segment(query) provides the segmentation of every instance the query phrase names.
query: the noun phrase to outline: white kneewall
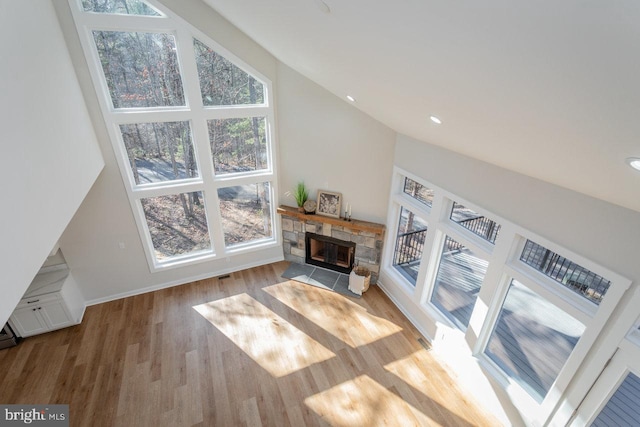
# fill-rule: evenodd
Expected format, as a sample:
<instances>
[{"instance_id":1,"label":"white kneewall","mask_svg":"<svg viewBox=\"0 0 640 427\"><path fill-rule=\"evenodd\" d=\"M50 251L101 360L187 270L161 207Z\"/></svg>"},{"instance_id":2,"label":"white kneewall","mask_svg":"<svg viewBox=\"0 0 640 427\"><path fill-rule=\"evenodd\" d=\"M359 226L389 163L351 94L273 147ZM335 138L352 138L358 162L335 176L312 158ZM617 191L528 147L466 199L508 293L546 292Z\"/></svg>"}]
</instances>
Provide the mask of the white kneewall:
<instances>
[{"instance_id":1,"label":"white kneewall","mask_svg":"<svg viewBox=\"0 0 640 427\"><path fill-rule=\"evenodd\" d=\"M0 225L3 244L0 250L2 276L0 306L0 325L4 325L33 279L60 237L104 166L103 160L58 20L50 0L24 0L17 2L4 1L0 6L0 36L3 42L0 48L0 91L2 98L0 109L0 126L2 133L3 166L0 171L4 202L0 214Z\"/></svg>"}]
</instances>

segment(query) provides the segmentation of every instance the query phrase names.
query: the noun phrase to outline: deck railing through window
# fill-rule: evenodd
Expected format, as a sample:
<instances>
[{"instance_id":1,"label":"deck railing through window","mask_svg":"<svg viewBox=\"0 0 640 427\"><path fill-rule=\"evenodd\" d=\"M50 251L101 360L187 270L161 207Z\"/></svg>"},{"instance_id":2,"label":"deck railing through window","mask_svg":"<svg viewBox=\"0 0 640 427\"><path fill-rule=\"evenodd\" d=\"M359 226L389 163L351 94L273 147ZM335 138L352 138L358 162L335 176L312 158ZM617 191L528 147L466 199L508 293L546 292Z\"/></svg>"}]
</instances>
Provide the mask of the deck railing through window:
<instances>
[{"instance_id":1,"label":"deck railing through window","mask_svg":"<svg viewBox=\"0 0 640 427\"><path fill-rule=\"evenodd\" d=\"M419 261L422 255L427 229L424 229L401 234L398 234L395 247L394 260L393 265L402 265L409 264L416 261Z\"/></svg>"},{"instance_id":2,"label":"deck railing through window","mask_svg":"<svg viewBox=\"0 0 640 427\"><path fill-rule=\"evenodd\" d=\"M471 231L477 235L484 238L491 243L495 243L498 233L500 229L500 225L495 222L494 221L483 216L479 216L472 218L466 219L458 222L458 224Z\"/></svg>"},{"instance_id":3,"label":"deck railing through window","mask_svg":"<svg viewBox=\"0 0 640 427\"><path fill-rule=\"evenodd\" d=\"M521 261L544 274L559 283L598 305L606 293L611 283L610 281L599 275L530 240L527 240L522 252L520 259Z\"/></svg>"}]
</instances>

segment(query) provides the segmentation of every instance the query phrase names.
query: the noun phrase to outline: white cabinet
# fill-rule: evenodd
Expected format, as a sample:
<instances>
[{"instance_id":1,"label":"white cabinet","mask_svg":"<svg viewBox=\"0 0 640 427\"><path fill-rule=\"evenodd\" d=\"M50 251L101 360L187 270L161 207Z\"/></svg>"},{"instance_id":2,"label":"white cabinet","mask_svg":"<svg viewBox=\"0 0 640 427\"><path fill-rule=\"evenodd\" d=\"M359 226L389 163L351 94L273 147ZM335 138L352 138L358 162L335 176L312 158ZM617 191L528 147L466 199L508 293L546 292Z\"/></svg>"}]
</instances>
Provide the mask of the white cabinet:
<instances>
[{"instance_id":1,"label":"white cabinet","mask_svg":"<svg viewBox=\"0 0 640 427\"><path fill-rule=\"evenodd\" d=\"M84 301L70 272L66 268L48 271L37 275L25 295L16 308L9 321L19 336L26 337L73 325L80 323L85 308Z\"/></svg>"}]
</instances>

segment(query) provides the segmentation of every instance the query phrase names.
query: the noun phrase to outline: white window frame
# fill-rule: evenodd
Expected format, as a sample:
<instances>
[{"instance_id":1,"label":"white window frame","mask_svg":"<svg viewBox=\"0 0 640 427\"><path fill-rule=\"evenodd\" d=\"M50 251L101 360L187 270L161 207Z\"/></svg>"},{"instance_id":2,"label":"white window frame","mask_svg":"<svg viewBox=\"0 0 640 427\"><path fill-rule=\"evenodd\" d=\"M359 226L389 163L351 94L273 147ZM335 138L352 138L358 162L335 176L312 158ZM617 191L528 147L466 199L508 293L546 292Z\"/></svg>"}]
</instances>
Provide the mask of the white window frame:
<instances>
[{"instance_id":1,"label":"white window frame","mask_svg":"<svg viewBox=\"0 0 640 427\"><path fill-rule=\"evenodd\" d=\"M155 272L281 245L280 225L276 215L278 187L277 179L275 119L272 84L269 79L203 33L186 22L159 3L153 0L144 1L163 16L124 15L84 12L80 0L68 0L108 131L151 272ZM114 108L112 102L92 34L94 30L143 32L172 34L175 38L178 66L180 70L186 106L142 108ZM188 121L190 127L194 151L199 177L182 180L136 185L119 128L120 124L130 124L174 121ZM157 260L141 202L143 198L194 192L202 192L206 211L211 250L197 253L174 256L162 261ZM267 169L215 176L207 124L208 120L247 117L265 117ZM265 91L264 103L259 105L207 106L203 104L192 39L197 39L263 84ZM260 183L268 182L271 224L271 237L226 247L219 206L218 188Z\"/></svg>"},{"instance_id":2,"label":"white window frame","mask_svg":"<svg viewBox=\"0 0 640 427\"><path fill-rule=\"evenodd\" d=\"M405 177L424 185L424 180L413 175L398 168L394 168L394 172L392 180L392 193L391 201L389 205L388 218L393 218L393 223L387 223L388 232L386 238L384 253L382 260L381 266L386 269L387 274L392 275L397 284L399 283L403 292L410 296L419 295L424 282L424 270L425 254L431 252L427 249L433 244L433 233L431 229L431 213L433 209L433 205L437 203L435 196L431 207L413 198L404 192L404 182ZM428 231L425 239L424 248L421 260L419 273L417 278L415 288L393 265L396 240L398 235L399 221L401 213L402 207L409 210L427 223Z\"/></svg>"},{"instance_id":3,"label":"white window frame","mask_svg":"<svg viewBox=\"0 0 640 427\"><path fill-rule=\"evenodd\" d=\"M547 420L560 403L567 390L569 384L587 355L608 319L631 283L629 280L546 239L520 230L522 232L513 242L514 247L510 258L503 269L504 273L500 296L492 310L493 317L485 323L474 353L483 367L502 384L516 406L532 420L542 423ZM544 399L539 403L518 384L509 378L484 352L508 290L511 279L515 279L579 321L585 326L584 332L576 344ZM531 240L611 281L611 285L599 305L589 301L540 272L528 266L519 260L523 248L527 239Z\"/></svg>"},{"instance_id":4,"label":"white window frame","mask_svg":"<svg viewBox=\"0 0 640 427\"><path fill-rule=\"evenodd\" d=\"M640 348L637 346L625 340L613 357L578 408L570 421L570 427L577 427L590 425L600 413L611 397L617 390L628 374L632 373L640 377Z\"/></svg>"},{"instance_id":5,"label":"white window frame","mask_svg":"<svg viewBox=\"0 0 640 427\"><path fill-rule=\"evenodd\" d=\"M635 344L639 346L640 346L640 322L639 322L634 325L634 326L629 332L627 338L628 339Z\"/></svg>"},{"instance_id":6,"label":"white window frame","mask_svg":"<svg viewBox=\"0 0 640 427\"><path fill-rule=\"evenodd\" d=\"M450 328L459 329L463 335L469 329L470 323L465 330L460 330L456 324L431 301L436 288L436 281L439 270L442 257L442 251L447 237L452 239L461 244L473 252L475 256L487 262L487 273L491 263L491 252L487 251L482 242L477 241L480 237L460 226L447 223L441 223L439 227L435 230L436 236L432 254L434 266L433 272L429 275L429 279L426 284L421 300L422 305L438 312L446 321ZM480 289L481 290L484 285L486 278L486 272ZM452 207L452 201L447 199L446 204ZM450 212L450 210L445 209L445 211Z\"/></svg>"},{"instance_id":7,"label":"white window frame","mask_svg":"<svg viewBox=\"0 0 640 427\"><path fill-rule=\"evenodd\" d=\"M425 275L425 281L420 298L421 309L431 314L444 328L444 334L440 336L460 344L465 343L469 348L473 348L487 312L484 308L479 310L476 303L466 330L462 330L434 305L431 300L435 287L435 283L441 259L441 254L446 237L450 237L473 251L474 255L488 262L488 266L476 302L482 297L493 292L495 285L491 285L497 274L496 269L500 266L503 255L500 249L506 239L501 236L509 235L508 228L505 232L505 220L484 210L484 209L469 201L461 198L433 184L425 184L434 189L438 198L438 211L434 215L437 219L434 223L434 237L432 246L428 261L429 265ZM461 204L470 209L493 220L501 225L501 231L495 243L491 243L457 223L450 218L454 202ZM424 183L424 179L418 181Z\"/></svg>"},{"instance_id":8,"label":"white window frame","mask_svg":"<svg viewBox=\"0 0 640 427\"><path fill-rule=\"evenodd\" d=\"M389 229L381 272L384 279L383 288L420 330L433 340L434 347L458 353L467 351L478 363L485 373L498 382L521 414L533 422L541 425L548 421L569 393L568 387L607 321L630 285L631 281L585 258L488 211L473 203L396 166L394 170L387 225ZM543 401L539 403L484 354L485 349L507 294L512 279L516 279L583 323L585 330ZM465 334L461 331L430 302L440 261L442 247L446 234L473 251L476 255L490 262ZM612 284L598 306L551 279L518 260L527 238L610 280ZM406 283L401 275L395 272L392 263L400 206L406 206L420 212L428 222L429 228L417 283L415 288ZM501 229L494 245L449 219L454 200L501 225ZM418 202L412 202L409 196L402 194L404 176L435 190L432 209L419 209Z\"/></svg>"}]
</instances>

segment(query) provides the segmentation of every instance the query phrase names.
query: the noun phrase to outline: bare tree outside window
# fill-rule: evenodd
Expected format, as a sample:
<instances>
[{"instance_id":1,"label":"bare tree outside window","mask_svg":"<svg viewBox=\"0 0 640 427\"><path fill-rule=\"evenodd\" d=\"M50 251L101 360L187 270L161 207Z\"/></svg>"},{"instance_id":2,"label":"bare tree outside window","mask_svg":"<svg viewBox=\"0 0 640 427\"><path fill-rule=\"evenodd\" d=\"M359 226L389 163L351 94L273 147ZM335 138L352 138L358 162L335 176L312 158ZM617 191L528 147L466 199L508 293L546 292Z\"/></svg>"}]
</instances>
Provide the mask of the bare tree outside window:
<instances>
[{"instance_id":1,"label":"bare tree outside window","mask_svg":"<svg viewBox=\"0 0 640 427\"><path fill-rule=\"evenodd\" d=\"M78 11L80 37L87 37L83 45L93 77L104 82L97 95L103 99L103 113L116 151L138 224L149 238L146 248L153 270L159 269L177 257L186 263L224 250L211 245L224 237L225 246L241 245L250 248L253 242L274 244L274 211L271 205L272 184L275 178L270 156L272 143L270 121L274 109L267 93L268 80L245 71L249 66L225 53L226 57L215 51L212 41L203 37L196 41L192 26L174 17L171 11L142 0L80 0L70 6ZM202 104L197 95L188 101L184 86L200 86ZM217 191L218 202L207 205L205 195L214 197ZM217 181L222 174L225 183L222 189ZM222 224L210 231L208 224ZM215 235L221 228L224 236Z\"/></svg>"},{"instance_id":2,"label":"bare tree outside window","mask_svg":"<svg viewBox=\"0 0 640 427\"><path fill-rule=\"evenodd\" d=\"M214 167L216 175L250 171L263 170L267 168L266 133L265 135L266 118L262 117L247 118L208 120L209 134Z\"/></svg>"},{"instance_id":3,"label":"bare tree outside window","mask_svg":"<svg viewBox=\"0 0 640 427\"><path fill-rule=\"evenodd\" d=\"M222 188L218 190L225 241L225 245L229 246L261 239L272 237L272 230L270 210L270 183L264 182L255 184Z\"/></svg>"},{"instance_id":4,"label":"bare tree outside window","mask_svg":"<svg viewBox=\"0 0 640 427\"><path fill-rule=\"evenodd\" d=\"M142 206L157 259L161 260L173 257L211 249L211 247L204 206L202 202L203 196L201 192L195 192L141 199ZM187 199L192 209L185 209L184 203Z\"/></svg>"},{"instance_id":5,"label":"bare tree outside window","mask_svg":"<svg viewBox=\"0 0 640 427\"><path fill-rule=\"evenodd\" d=\"M175 39L173 35L161 33L128 32L108 31L94 31L93 35L114 108L129 108L177 106L185 106L185 101L180 72L177 60Z\"/></svg>"},{"instance_id":6,"label":"bare tree outside window","mask_svg":"<svg viewBox=\"0 0 640 427\"><path fill-rule=\"evenodd\" d=\"M264 104L264 86L250 75L198 40L194 38L194 47L203 102L205 106L235 105L250 104Z\"/></svg>"},{"instance_id":7,"label":"bare tree outside window","mask_svg":"<svg viewBox=\"0 0 640 427\"><path fill-rule=\"evenodd\" d=\"M89 12L111 14L137 15L154 16L160 16L160 14L143 1L139 0L82 0L83 10Z\"/></svg>"}]
</instances>

